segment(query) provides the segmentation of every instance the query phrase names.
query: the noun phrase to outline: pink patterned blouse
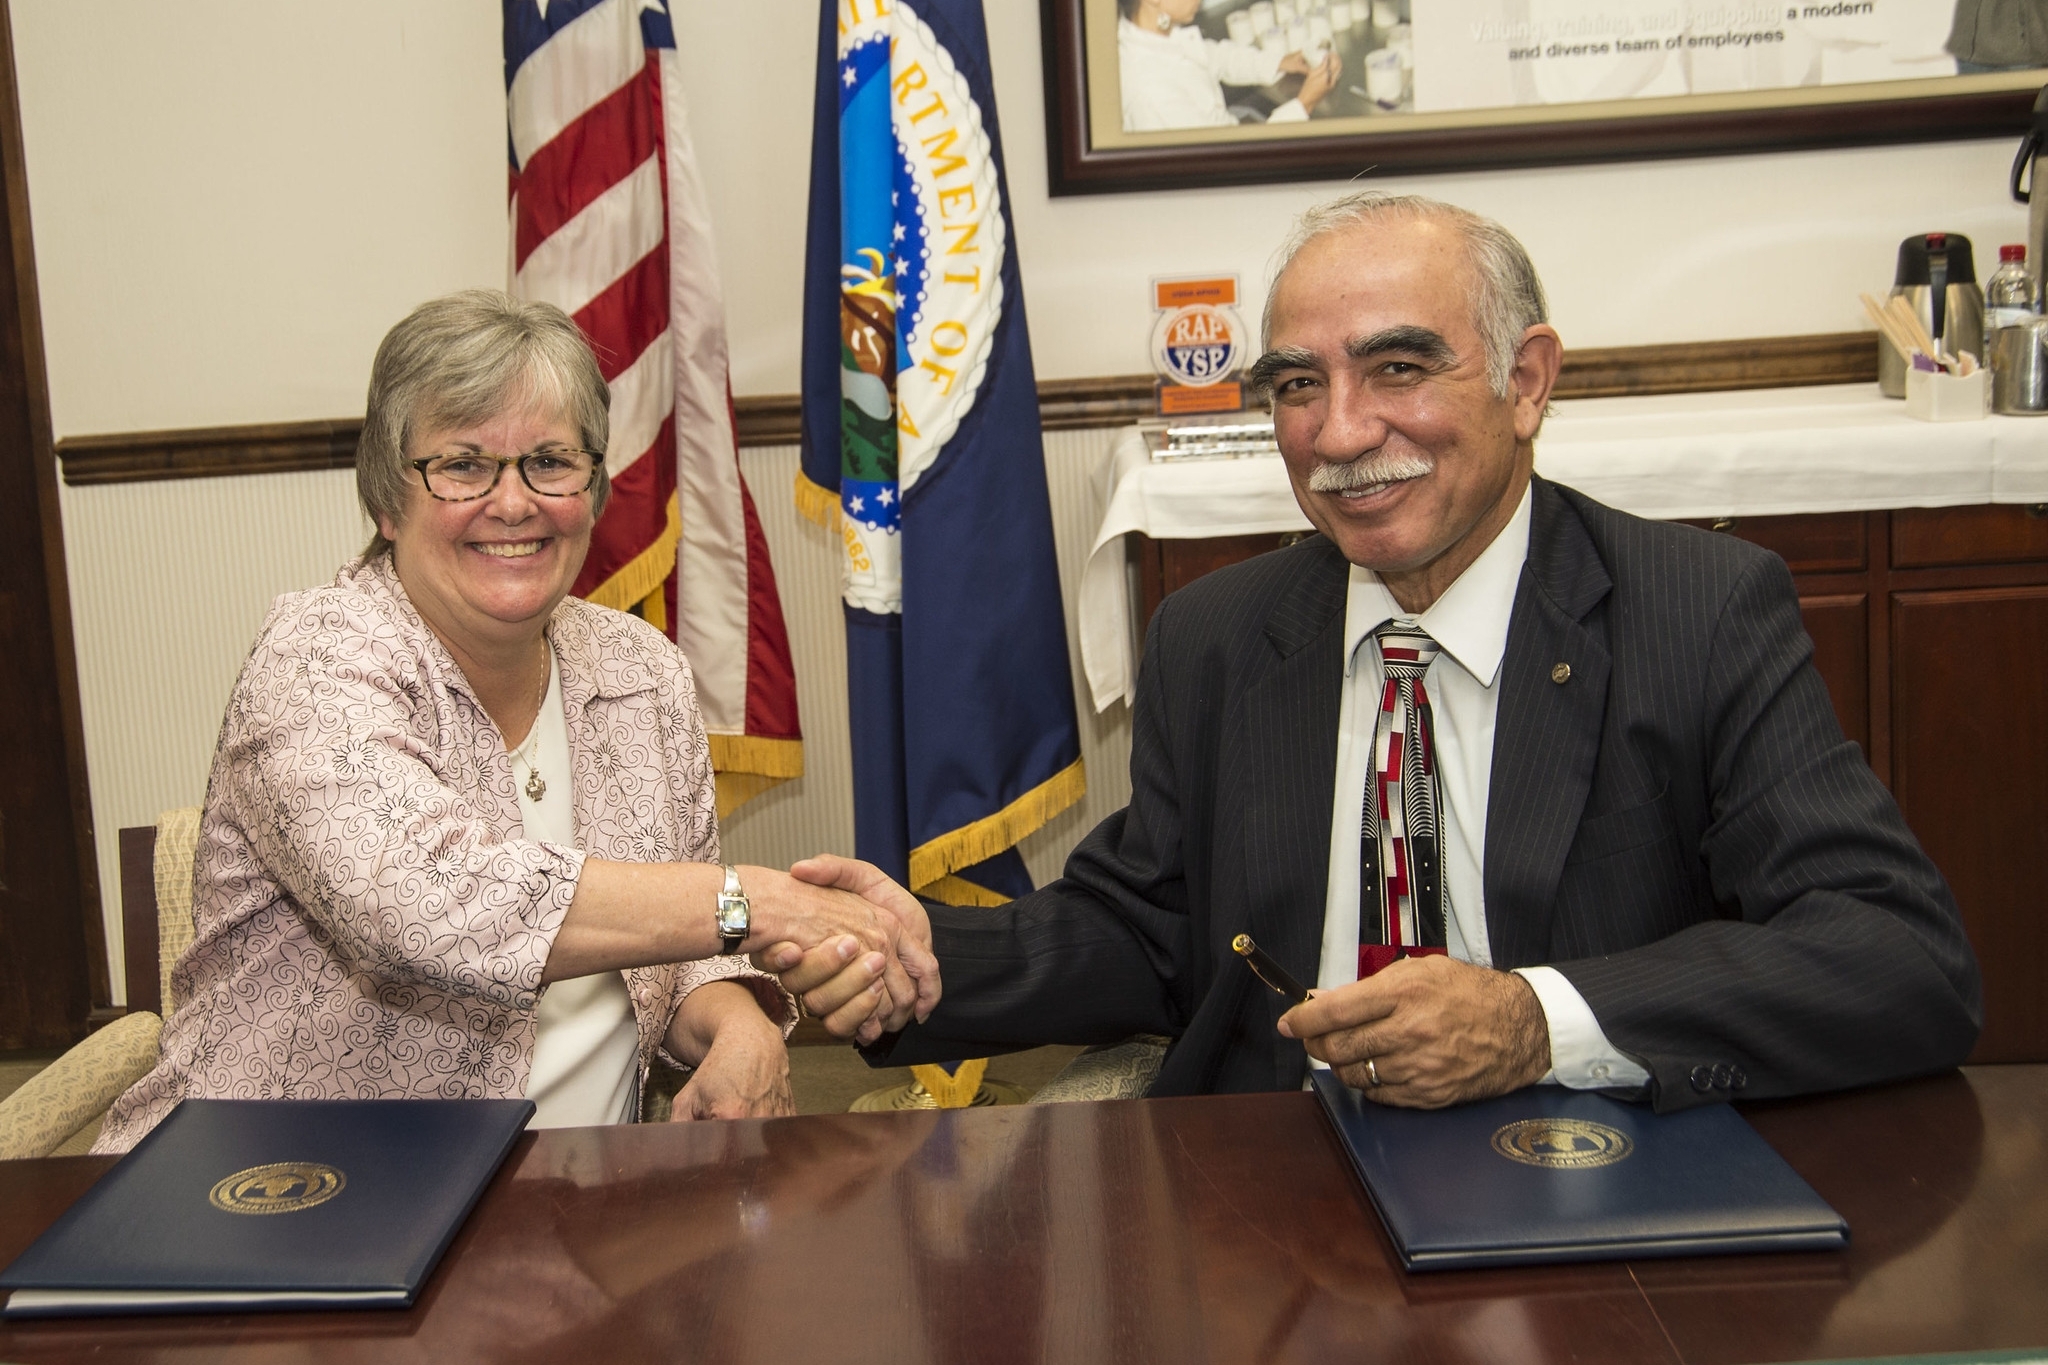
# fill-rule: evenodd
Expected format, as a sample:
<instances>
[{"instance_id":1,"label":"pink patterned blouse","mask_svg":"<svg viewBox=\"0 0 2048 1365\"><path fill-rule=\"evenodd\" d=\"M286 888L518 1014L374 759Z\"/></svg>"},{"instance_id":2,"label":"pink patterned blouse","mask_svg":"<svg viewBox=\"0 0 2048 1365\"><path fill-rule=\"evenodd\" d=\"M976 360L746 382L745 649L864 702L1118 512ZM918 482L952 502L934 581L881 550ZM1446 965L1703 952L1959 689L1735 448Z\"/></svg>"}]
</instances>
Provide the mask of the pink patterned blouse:
<instances>
[{"instance_id":1,"label":"pink patterned blouse","mask_svg":"<svg viewBox=\"0 0 2048 1365\"><path fill-rule=\"evenodd\" d=\"M501 737L450 654L415 611L387 555L347 566L330 585L277 600L235 685L218 742L199 836L193 904L196 936L171 977L176 1008L162 1029L160 1063L112 1106L94 1151L125 1152L184 1098L521 1097L534 1049L540 978L587 856L624 861L717 861L714 779L688 664L672 643L634 617L566 597L550 622L571 742L577 848L523 839L513 771ZM654 1055L678 1004L692 988L717 978L746 977L786 1027L794 1022L793 1001L738 956L628 970L643 1068Z\"/></svg>"}]
</instances>

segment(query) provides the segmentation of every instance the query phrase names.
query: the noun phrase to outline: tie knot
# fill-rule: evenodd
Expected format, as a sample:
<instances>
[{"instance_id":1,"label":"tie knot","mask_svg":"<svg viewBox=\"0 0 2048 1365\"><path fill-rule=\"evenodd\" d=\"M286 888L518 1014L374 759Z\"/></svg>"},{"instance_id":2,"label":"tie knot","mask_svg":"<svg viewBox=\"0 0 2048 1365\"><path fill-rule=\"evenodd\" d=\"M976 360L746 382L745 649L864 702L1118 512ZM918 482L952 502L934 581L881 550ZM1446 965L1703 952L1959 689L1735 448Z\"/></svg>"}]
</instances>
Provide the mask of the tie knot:
<instances>
[{"instance_id":1,"label":"tie knot","mask_svg":"<svg viewBox=\"0 0 2048 1365\"><path fill-rule=\"evenodd\" d=\"M1439 654L1441 648L1432 637L1411 623L1389 621L1374 631L1374 637L1380 649L1386 677L1396 680L1421 678Z\"/></svg>"}]
</instances>

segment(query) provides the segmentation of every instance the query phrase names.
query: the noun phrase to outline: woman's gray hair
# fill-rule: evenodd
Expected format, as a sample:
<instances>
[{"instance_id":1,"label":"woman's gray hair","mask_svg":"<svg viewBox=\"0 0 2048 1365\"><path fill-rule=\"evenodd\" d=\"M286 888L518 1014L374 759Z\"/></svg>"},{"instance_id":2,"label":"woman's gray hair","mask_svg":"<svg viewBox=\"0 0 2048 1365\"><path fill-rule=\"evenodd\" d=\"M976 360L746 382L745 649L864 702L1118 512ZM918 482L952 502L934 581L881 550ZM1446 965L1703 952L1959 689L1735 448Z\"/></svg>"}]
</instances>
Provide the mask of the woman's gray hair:
<instances>
[{"instance_id":1,"label":"woman's gray hair","mask_svg":"<svg viewBox=\"0 0 2048 1365\"><path fill-rule=\"evenodd\" d=\"M609 389L591 349L574 322L553 304L521 302L499 290L473 289L423 303L385 335L373 363L365 420L356 452L356 481L360 503L375 525L380 517L401 521L417 474L406 464L410 442L423 430L472 426L512 409L538 408L573 424L583 448L602 454L609 439ZM609 478L601 463L591 493L593 515L601 513L609 494ZM364 552L367 559L391 548L379 529Z\"/></svg>"},{"instance_id":2,"label":"woman's gray hair","mask_svg":"<svg viewBox=\"0 0 2048 1365\"><path fill-rule=\"evenodd\" d=\"M1311 208L1303 214L1277 256L1262 315L1262 348L1270 349L1273 306L1280 279L1299 252L1311 242L1331 232L1392 217L1435 218L1454 224L1465 237L1474 270L1472 318L1486 348L1488 377L1496 396L1507 397L1518 350L1527 328L1548 321L1544 290L1524 246L1499 223L1465 209L1426 197L1368 189Z\"/></svg>"}]
</instances>

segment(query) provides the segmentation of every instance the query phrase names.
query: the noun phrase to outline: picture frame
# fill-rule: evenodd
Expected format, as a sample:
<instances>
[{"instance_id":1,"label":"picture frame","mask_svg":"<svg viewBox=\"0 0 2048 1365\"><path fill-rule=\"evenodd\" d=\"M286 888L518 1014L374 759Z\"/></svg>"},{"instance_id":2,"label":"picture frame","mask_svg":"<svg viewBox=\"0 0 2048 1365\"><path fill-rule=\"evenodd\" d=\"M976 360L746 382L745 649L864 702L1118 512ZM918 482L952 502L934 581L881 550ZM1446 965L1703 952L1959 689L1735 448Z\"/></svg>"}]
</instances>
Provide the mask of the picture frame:
<instances>
[{"instance_id":1,"label":"picture frame","mask_svg":"<svg viewBox=\"0 0 2048 1365\"><path fill-rule=\"evenodd\" d=\"M1368 171L1405 174L1918 142L2023 134L2037 94L2048 81L2048 67L1704 94L1430 111L1368 109L1363 117L1341 111L1338 100L1305 122L1126 131L1118 72L1118 0L1041 0L1050 193L1059 196L1356 177ZM1528 10L1537 0L1395 0L1403 6L1440 5ZM1252 5L1256 0L1207 0L1196 21L1213 30L1215 17ZM1340 32L1335 51L1356 58L1359 41ZM1355 108L1366 91L1354 76L1342 94ZM1336 10L1343 0L1300 0L1303 9ZM1874 0L1876 4L1930 4L1947 0ZM1416 84L1411 60L1407 100L1412 105ZM1786 9L1812 8L1812 0L1789 0ZM1729 0L1757 12L1774 6ZM1847 0L1848 7L1872 8L1872 0ZM1266 94L1275 99L1288 88L1277 84ZM1618 7L1652 0L1615 0ZM1374 1L1358 0L1353 15ZM1698 7L1704 0L1672 0Z\"/></svg>"}]
</instances>

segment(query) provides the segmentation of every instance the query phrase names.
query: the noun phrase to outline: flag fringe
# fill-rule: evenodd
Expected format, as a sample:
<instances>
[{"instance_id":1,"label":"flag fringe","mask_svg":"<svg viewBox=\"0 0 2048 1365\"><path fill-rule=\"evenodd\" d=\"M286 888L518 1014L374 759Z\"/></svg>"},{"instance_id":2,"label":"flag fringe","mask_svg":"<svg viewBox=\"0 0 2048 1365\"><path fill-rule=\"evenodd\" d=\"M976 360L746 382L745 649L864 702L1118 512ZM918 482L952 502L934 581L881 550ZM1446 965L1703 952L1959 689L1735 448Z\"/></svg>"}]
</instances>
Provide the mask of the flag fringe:
<instances>
[{"instance_id":1,"label":"flag fringe","mask_svg":"<svg viewBox=\"0 0 2048 1365\"><path fill-rule=\"evenodd\" d=\"M791 779L745 772L716 772L714 776L716 811L718 819L723 820L748 802Z\"/></svg>"},{"instance_id":2,"label":"flag fringe","mask_svg":"<svg viewBox=\"0 0 2048 1365\"><path fill-rule=\"evenodd\" d=\"M1012 898L950 874L929 884L916 887L915 894L947 905L987 907L993 908L1010 903Z\"/></svg>"},{"instance_id":3,"label":"flag fringe","mask_svg":"<svg viewBox=\"0 0 2048 1365\"><path fill-rule=\"evenodd\" d=\"M1083 760L1079 760L992 815L952 831L911 850L909 858L910 883L914 886L928 886L957 870L985 860L1013 846L1084 796L1086 785Z\"/></svg>"},{"instance_id":4,"label":"flag fringe","mask_svg":"<svg viewBox=\"0 0 2048 1365\"><path fill-rule=\"evenodd\" d=\"M665 634L669 634L666 607L666 584L664 580L638 604L638 614L651 625Z\"/></svg>"},{"instance_id":5,"label":"flag fringe","mask_svg":"<svg viewBox=\"0 0 2048 1365\"><path fill-rule=\"evenodd\" d=\"M920 1064L912 1067L913 1074L942 1109L962 1108L970 1106L979 1090L989 1059L984 1058L959 1062L955 1072L948 1074L942 1065Z\"/></svg>"},{"instance_id":6,"label":"flag fringe","mask_svg":"<svg viewBox=\"0 0 2048 1365\"><path fill-rule=\"evenodd\" d=\"M837 494L810 480L800 468L795 478L793 493L795 505L800 515L829 531L837 528L839 513Z\"/></svg>"},{"instance_id":7,"label":"flag fringe","mask_svg":"<svg viewBox=\"0 0 2048 1365\"><path fill-rule=\"evenodd\" d=\"M801 777L805 771L802 739L784 739L725 733L712 733L707 736L715 776L717 813L721 820L752 799L790 779Z\"/></svg>"},{"instance_id":8,"label":"flag fringe","mask_svg":"<svg viewBox=\"0 0 2048 1365\"><path fill-rule=\"evenodd\" d=\"M604 582L585 596L594 604L623 611L628 610L658 591L677 566L677 551L680 535L679 495L672 494L667 504L664 530L653 542Z\"/></svg>"},{"instance_id":9,"label":"flag fringe","mask_svg":"<svg viewBox=\"0 0 2048 1365\"><path fill-rule=\"evenodd\" d=\"M707 735L713 768L721 773L731 771L788 779L802 776L804 772L803 741L798 738L776 738L742 734L713 732Z\"/></svg>"}]
</instances>

